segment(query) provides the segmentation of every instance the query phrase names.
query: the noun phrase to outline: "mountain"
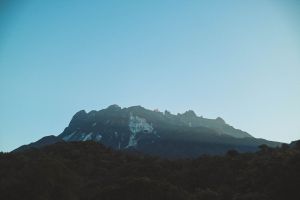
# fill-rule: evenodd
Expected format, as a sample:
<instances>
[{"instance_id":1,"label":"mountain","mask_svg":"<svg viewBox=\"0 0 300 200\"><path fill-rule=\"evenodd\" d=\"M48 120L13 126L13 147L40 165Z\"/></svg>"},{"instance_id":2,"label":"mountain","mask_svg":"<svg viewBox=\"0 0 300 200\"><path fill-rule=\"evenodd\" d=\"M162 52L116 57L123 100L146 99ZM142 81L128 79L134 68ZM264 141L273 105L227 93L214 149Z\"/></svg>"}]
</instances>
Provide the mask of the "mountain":
<instances>
[{"instance_id":1,"label":"mountain","mask_svg":"<svg viewBox=\"0 0 300 200\"><path fill-rule=\"evenodd\" d=\"M196 157L202 154L223 154L230 149L235 149L242 152L256 151L258 146L264 144L273 147L280 145L280 143L255 138L243 131L236 129L225 122L222 118L210 119L199 117L191 110L181 114L174 115L168 111L162 112L149 110L139 106L134 106L126 108L122 108L117 105L112 105L107 108L97 111L91 111L88 113L82 110L75 114L69 124L62 133L57 136L58 141L72 142L73 141L96 141L114 149L123 150L139 151L149 154L172 158L185 157ZM35 143L30 146L34 147Z\"/></svg>"},{"instance_id":2,"label":"mountain","mask_svg":"<svg viewBox=\"0 0 300 200\"><path fill-rule=\"evenodd\" d=\"M53 135L49 136L46 136L35 142L31 143L27 145L23 145L14 150L15 151L22 151L27 150L31 148L39 148L53 144L60 142L64 142L65 141Z\"/></svg>"},{"instance_id":3,"label":"mountain","mask_svg":"<svg viewBox=\"0 0 300 200\"><path fill-rule=\"evenodd\" d=\"M300 140L295 140L297 141L292 141L290 144L290 146L294 148L297 147L300 149Z\"/></svg>"}]
</instances>

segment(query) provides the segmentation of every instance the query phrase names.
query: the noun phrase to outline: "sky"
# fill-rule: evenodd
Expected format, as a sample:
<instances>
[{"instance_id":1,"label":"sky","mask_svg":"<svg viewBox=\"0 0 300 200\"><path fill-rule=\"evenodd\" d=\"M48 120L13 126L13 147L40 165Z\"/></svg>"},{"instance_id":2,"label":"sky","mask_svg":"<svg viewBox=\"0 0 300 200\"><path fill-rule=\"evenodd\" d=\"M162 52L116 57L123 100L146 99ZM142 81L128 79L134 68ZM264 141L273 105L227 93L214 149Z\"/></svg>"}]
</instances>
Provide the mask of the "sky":
<instances>
[{"instance_id":1,"label":"sky","mask_svg":"<svg viewBox=\"0 0 300 200\"><path fill-rule=\"evenodd\" d=\"M191 109L199 115L208 118L222 117L228 124L248 132L254 137L283 142L290 142L300 138L300 0L254 0L248 1L224 0L153 0L149 1L131 0L113 0L109 1L93 0L53 0L49 1L29 0L0 0L0 151L10 151L21 145L35 141L46 135L59 135L76 112L83 109L87 111L103 109L112 104L117 104L123 107L138 105L151 109L168 110L175 114Z\"/></svg>"}]
</instances>

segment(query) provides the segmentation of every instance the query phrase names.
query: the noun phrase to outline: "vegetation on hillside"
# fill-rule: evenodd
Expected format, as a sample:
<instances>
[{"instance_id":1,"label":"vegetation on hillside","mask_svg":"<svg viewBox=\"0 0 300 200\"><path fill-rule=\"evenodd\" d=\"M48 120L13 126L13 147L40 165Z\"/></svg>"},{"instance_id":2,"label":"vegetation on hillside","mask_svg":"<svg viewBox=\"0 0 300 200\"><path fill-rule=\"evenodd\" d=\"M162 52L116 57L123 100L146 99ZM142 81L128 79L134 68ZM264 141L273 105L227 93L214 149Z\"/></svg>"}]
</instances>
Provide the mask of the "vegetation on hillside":
<instances>
[{"instance_id":1,"label":"vegetation on hillside","mask_svg":"<svg viewBox=\"0 0 300 200\"><path fill-rule=\"evenodd\" d=\"M166 200L255 200L295 200L300 198L300 147L299 143L291 147L287 145L273 149L263 145L257 153L246 153L240 154L234 150L229 150L226 156L202 156L196 159L169 160L132 153L111 150L97 143L91 142L75 142L71 143L59 143L39 149L33 149L22 152L8 153L0 153L0 199L7 200L32 200L36 199L43 200L53 199L58 200L122 200L157 200L161 199Z\"/></svg>"}]
</instances>

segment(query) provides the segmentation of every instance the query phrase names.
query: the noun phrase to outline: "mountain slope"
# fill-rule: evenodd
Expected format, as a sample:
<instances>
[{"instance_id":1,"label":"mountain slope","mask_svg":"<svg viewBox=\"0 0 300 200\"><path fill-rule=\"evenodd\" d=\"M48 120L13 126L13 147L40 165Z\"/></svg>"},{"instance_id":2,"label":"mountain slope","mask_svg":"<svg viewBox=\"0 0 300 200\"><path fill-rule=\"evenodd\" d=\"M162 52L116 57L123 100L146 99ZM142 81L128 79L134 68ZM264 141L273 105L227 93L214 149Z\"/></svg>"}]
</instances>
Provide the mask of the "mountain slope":
<instances>
[{"instance_id":1,"label":"mountain slope","mask_svg":"<svg viewBox=\"0 0 300 200\"><path fill-rule=\"evenodd\" d=\"M23 145L14 150L15 152L20 151L29 150L27 149L34 148L39 148L53 144L60 142L64 142L65 141L55 136L51 135L52 136L46 136L35 142L31 143L27 145Z\"/></svg>"},{"instance_id":2,"label":"mountain slope","mask_svg":"<svg viewBox=\"0 0 300 200\"><path fill-rule=\"evenodd\" d=\"M213 119L207 119L202 117L198 117L193 111L188 111L182 114L174 115L167 111L164 112L152 111L139 106L135 106L126 108L122 108L116 105L112 105L105 109L98 111L93 111L86 113L83 109L75 114L69 124L61 134L57 136L58 140L62 140L67 142L78 141L96 141L114 149L125 150L135 150L150 154L173 158L184 157L196 157L202 154L223 154L230 149L236 149L242 152L255 151L259 145L266 144L269 146L277 146L280 144L261 139L256 139L246 132L236 129L229 125L221 118Z\"/></svg>"}]
</instances>

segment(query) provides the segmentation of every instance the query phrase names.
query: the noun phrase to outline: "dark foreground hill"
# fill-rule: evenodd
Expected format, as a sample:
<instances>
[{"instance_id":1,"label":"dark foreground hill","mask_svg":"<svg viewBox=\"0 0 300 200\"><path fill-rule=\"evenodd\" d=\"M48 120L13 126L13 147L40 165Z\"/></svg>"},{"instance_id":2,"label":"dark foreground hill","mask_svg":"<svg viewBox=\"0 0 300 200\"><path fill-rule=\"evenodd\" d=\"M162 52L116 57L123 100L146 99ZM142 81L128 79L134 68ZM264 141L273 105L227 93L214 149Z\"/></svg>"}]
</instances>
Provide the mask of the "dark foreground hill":
<instances>
[{"instance_id":1,"label":"dark foreground hill","mask_svg":"<svg viewBox=\"0 0 300 200\"><path fill-rule=\"evenodd\" d=\"M284 144L281 148L272 149L264 145L255 153L240 154L235 151L230 151L224 156L201 156L197 159L167 160L160 158L111 150L98 143L91 142L61 142L38 149L32 149L20 152L10 153L0 153L0 199L7 200L106 200L217 200L298 200L300 196L300 151L299 144L294 143L293 147Z\"/></svg>"},{"instance_id":2,"label":"dark foreground hill","mask_svg":"<svg viewBox=\"0 0 300 200\"><path fill-rule=\"evenodd\" d=\"M210 119L199 117L191 110L181 114L174 115L167 111L163 112L149 110L139 106L134 106L126 108L122 108L116 105L112 105L105 109L97 111L91 111L88 113L82 110L75 114L69 124L62 133L57 136L47 136L36 142L31 144L22 146L14 151L20 151L34 147L37 148L57 142L62 141L70 142L75 141L94 141L117 150L132 150L142 152L147 154L169 158L195 158L202 154L218 155L224 154L230 149L235 149L241 152L252 152L257 150L259 145L265 144L269 146L274 147L281 145L281 143L255 138L249 134L233 127L226 123L222 118Z\"/></svg>"}]
</instances>

